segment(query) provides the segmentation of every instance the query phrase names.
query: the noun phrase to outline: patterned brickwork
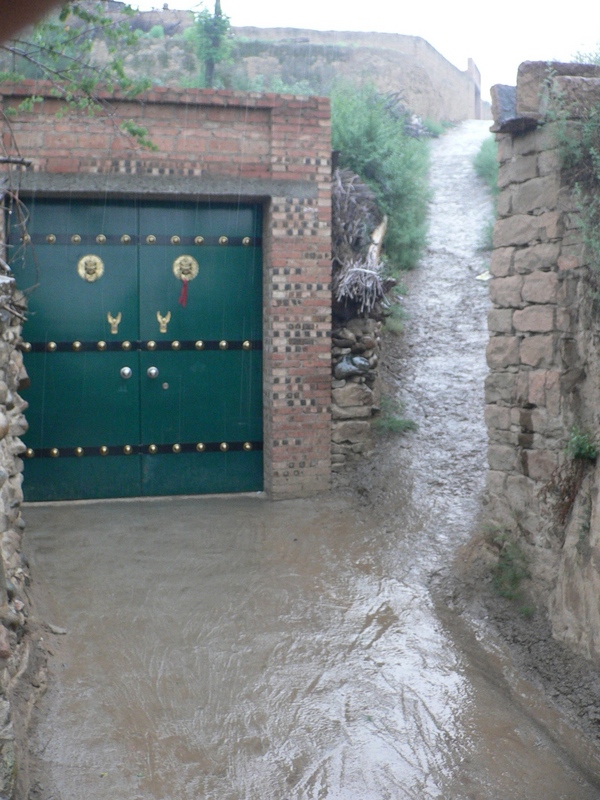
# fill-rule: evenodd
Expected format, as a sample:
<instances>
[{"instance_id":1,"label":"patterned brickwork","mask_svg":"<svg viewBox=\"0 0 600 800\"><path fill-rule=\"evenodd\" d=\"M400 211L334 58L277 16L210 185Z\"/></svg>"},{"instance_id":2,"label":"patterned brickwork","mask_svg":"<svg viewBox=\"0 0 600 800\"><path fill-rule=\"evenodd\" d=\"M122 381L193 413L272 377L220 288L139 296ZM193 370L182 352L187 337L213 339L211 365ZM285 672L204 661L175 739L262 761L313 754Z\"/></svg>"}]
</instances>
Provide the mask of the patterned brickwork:
<instances>
[{"instance_id":1,"label":"patterned brickwork","mask_svg":"<svg viewBox=\"0 0 600 800\"><path fill-rule=\"evenodd\" d=\"M60 116L61 102L50 96L49 85L28 81L0 86L3 108L16 108L24 97L33 94L44 99L29 112L20 112L11 119L11 130L4 133L4 149L13 153L17 142L21 156L32 160L31 171L51 182L52 176L78 175L77 190L85 191L83 176L132 176L130 192L136 194L135 178L143 182L143 192L152 197L152 179L179 178L194 182L199 200L221 179L228 181L228 195L219 194L219 199L255 198L265 206L264 249L264 366L265 488L272 498L303 496L328 489L330 473L331 319L331 287L330 113L328 99L208 90L178 90L158 88L132 101L114 94L103 97L110 108L110 115L69 112ZM156 150L140 149L119 127L124 119L145 127ZM264 182L272 182L273 191L265 193ZM230 196L233 179L238 194Z\"/></svg>"}]
</instances>

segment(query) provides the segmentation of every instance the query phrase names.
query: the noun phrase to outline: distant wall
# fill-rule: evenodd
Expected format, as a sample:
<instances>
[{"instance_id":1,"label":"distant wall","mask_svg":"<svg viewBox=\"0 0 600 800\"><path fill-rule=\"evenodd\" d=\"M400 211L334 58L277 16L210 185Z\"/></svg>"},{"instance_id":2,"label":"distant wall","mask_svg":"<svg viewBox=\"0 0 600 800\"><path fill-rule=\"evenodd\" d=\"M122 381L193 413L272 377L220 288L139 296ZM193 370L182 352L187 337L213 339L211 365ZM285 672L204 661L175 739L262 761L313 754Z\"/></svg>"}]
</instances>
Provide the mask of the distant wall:
<instances>
[{"instance_id":1,"label":"distant wall","mask_svg":"<svg viewBox=\"0 0 600 800\"><path fill-rule=\"evenodd\" d=\"M470 61L468 69L461 72L425 40L419 37L396 34L273 28L237 27L233 29L237 38L268 44L261 55L262 66L254 62L251 69L261 68L282 73L286 66L285 52L290 58L290 48L295 49L312 70L322 70L326 78L328 72L356 81L370 80L383 91L400 91L407 105L418 115L434 120L460 120L481 117L481 78L475 63ZM310 53L311 46L320 45L320 53Z\"/></svg>"},{"instance_id":2,"label":"distant wall","mask_svg":"<svg viewBox=\"0 0 600 800\"><path fill-rule=\"evenodd\" d=\"M321 31L287 28L233 27L235 49L232 62L217 65L217 77L225 86L240 90L260 90L307 84L318 94L328 94L334 79L343 78L357 82L368 80L385 92L399 92L410 109L421 117L437 121L482 118L481 79L478 68L470 58L464 72L452 64L423 38L399 34L338 31ZM127 21L133 28L147 32L154 26L163 26L164 38L144 37L135 48L121 54L128 74L149 78L160 85L191 85L202 71L191 44L177 36L194 23L191 12L166 9L139 13ZM100 63L104 63L108 55L102 42L95 42L95 54ZM108 12L118 17L122 12L122 4L110 2ZM260 86L262 77L268 79L264 86Z\"/></svg>"}]
</instances>

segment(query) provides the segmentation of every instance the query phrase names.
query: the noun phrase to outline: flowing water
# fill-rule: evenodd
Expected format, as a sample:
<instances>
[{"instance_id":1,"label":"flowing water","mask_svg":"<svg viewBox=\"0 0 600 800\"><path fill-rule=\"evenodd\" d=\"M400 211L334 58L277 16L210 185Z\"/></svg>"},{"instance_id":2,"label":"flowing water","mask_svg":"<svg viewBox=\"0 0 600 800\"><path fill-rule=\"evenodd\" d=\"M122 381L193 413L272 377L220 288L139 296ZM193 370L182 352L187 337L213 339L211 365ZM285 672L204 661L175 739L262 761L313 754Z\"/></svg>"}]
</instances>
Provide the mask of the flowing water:
<instances>
[{"instance_id":1,"label":"flowing water","mask_svg":"<svg viewBox=\"0 0 600 800\"><path fill-rule=\"evenodd\" d=\"M472 173L471 159L488 130L484 122L463 123L433 144L431 245L419 271L413 275L407 305L411 315L400 354L390 362L409 416L419 423L419 432L380 444L380 457L355 475L359 487L312 500L272 503L256 498L187 498L30 506L27 510L27 550L33 567L38 616L68 630L65 636L44 635L52 651L50 689L44 700L33 744L37 760L35 797L44 800L514 800L599 800L600 760L531 687L519 680L498 643L479 644L484 628L469 631L450 610L437 607L430 594L430 575L446 567L475 526L485 467L485 433L482 420L487 287L475 278L486 266L477 241L489 215L489 198Z\"/></svg>"}]
</instances>

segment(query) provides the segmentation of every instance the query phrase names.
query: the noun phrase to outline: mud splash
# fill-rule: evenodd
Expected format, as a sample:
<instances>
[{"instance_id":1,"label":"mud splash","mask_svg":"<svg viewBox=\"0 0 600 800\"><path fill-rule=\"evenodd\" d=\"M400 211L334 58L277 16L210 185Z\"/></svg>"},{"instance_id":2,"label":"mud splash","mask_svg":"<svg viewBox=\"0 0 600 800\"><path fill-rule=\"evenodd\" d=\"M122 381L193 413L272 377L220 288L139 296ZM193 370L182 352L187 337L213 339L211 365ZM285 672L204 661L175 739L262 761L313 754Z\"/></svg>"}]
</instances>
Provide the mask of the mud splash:
<instances>
[{"instance_id":1,"label":"mud splash","mask_svg":"<svg viewBox=\"0 0 600 800\"><path fill-rule=\"evenodd\" d=\"M451 612L437 609L429 591L430 575L447 564L458 546L467 539L476 518L484 469L482 398L487 290L475 277L485 266L476 245L488 211L488 198L471 173L470 158L487 132L485 123L466 123L434 144L431 247L420 271L413 276L408 306L414 311L389 381L399 379L407 413L421 425L418 434L381 443L381 458L353 476L352 491L311 501L269 503L253 498L201 498L73 504L27 508L28 538L40 617L68 630L67 636L51 638L52 686L41 709L34 744L38 764L35 797L44 800L260 800L468 800L532 800L598 800L600 763L526 684L518 681L500 647L480 647L476 633L464 631ZM587 760L586 775L567 754L574 741ZM552 734L533 719L545 712Z\"/></svg>"}]
</instances>

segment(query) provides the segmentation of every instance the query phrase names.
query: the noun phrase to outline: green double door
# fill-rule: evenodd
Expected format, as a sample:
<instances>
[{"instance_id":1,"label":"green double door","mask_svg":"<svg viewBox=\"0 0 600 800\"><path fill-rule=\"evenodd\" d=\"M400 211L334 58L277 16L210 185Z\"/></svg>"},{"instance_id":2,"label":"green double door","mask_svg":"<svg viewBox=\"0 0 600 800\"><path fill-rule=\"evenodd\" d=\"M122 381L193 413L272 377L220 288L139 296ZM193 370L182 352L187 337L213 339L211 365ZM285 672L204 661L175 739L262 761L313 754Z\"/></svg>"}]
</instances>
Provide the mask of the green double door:
<instances>
[{"instance_id":1,"label":"green double door","mask_svg":"<svg viewBox=\"0 0 600 800\"><path fill-rule=\"evenodd\" d=\"M29 205L31 216L25 236L31 243L19 248L24 231L14 226L9 238L17 283L21 289L35 287L29 295L29 318L24 327L25 364L31 383L22 396L29 402L25 462L25 498L32 501L127 496L253 491L262 489L262 279L260 207L245 205L36 200Z\"/></svg>"}]
</instances>

